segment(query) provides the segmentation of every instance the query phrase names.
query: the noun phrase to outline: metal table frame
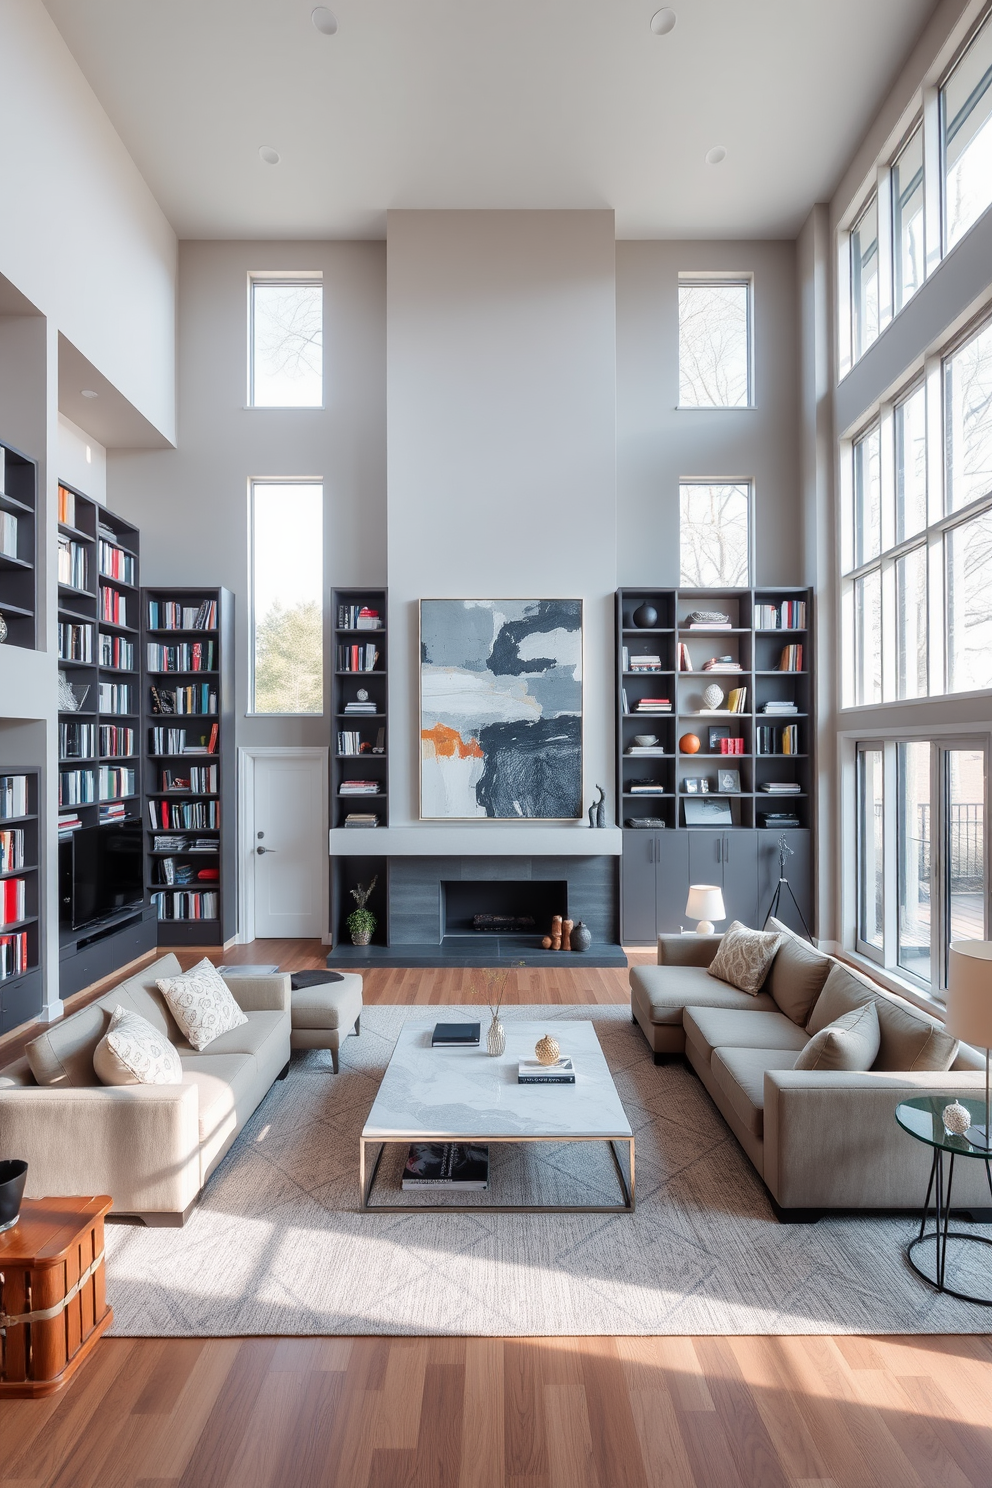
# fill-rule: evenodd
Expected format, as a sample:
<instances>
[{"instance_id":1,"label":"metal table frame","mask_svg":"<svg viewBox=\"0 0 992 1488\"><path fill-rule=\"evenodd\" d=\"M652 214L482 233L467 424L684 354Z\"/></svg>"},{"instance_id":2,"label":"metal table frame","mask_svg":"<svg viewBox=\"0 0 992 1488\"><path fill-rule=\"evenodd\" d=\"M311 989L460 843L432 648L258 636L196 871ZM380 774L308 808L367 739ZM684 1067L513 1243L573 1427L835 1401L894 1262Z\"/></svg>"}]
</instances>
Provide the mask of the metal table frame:
<instances>
[{"instance_id":1,"label":"metal table frame","mask_svg":"<svg viewBox=\"0 0 992 1488\"><path fill-rule=\"evenodd\" d=\"M409 1133L385 1138L360 1136L360 1211L375 1213L465 1213L480 1214L503 1213L633 1213L635 1209L635 1142L633 1134L614 1137L592 1136L580 1137L555 1135L523 1137L519 1135L490 1137L474 1133L470 1135ZM608 1142L624 1202L614 1205L548 1205L448 1204L372 1204L371 1199L382 1156L387 1145L408 1145L412 1142L436 1142L441 1141L479 1144L553 1142ZM617 1150L617 1142L627 1143L629 1177L625 1174ZM379 1150L366 1180L367 1165L366 1146L378 1146Z\"/></svg>"},{"instance_id":2,"label":"metal table frame","mask_svg":"<svg viewBox=\"0 0 992 1488\"><path fill-rule=\"evenodd\" d=\"M992 1239L966 1232L952 1231L949 1227L952 1196L955 1152L951 1150L947 1173L946 1194L944 1188L944 1148L934 1144L930 1176L918 1235L906 1248L908 1262L917 1275L938 1291L954 1298L992 1308L992 1299L958 1291L945 1284L948 1239L959 1240L992 1248ZM931 1241L935 1242L935 1276L931 1276L913 1258L918 1246ZM977 1154L971 1154L984 1161L989 1188L992 1196L992 1170L990 1166L991 1153L983 1158ZM932 1195L934 1199L934 1232L927 1233Z\"/></svg>"}]
</instances>

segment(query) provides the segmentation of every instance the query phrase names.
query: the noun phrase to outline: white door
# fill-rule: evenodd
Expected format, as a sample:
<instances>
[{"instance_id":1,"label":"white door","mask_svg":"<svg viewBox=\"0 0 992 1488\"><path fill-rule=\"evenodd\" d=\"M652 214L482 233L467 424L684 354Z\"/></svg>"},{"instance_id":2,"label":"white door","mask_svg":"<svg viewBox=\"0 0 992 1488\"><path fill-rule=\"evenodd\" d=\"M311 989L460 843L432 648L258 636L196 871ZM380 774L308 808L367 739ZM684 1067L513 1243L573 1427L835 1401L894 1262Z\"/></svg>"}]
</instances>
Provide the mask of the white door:
<instances>
[{"instance_id":1,"label":"white door","mask_svg":"<svg viewBox=\"0 0 992 1488\"><path fill-rule=\"evenodd\" d=\"M327 765L324 751L259 753L253 755L253 833L250 856L254 865L255 937L265 938L321 936L326 924L324 899L326 824L324 784Z\"/></svg>"}]
</instances>

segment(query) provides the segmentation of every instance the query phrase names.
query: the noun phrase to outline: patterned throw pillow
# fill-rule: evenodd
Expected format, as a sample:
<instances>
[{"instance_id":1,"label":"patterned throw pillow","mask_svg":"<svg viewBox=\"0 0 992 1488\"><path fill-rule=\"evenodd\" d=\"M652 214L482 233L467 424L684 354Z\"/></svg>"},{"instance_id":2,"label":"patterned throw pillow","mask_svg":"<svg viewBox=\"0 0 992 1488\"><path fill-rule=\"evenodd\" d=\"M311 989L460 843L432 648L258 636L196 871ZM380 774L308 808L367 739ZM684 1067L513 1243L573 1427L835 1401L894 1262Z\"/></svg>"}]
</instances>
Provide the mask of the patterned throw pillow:
<instances>
[{"instance_id":1,"label":"patterned throw pillow","mask_svg":"<svg viewBox=\"0 0 992 1488\"><path fill-rule=\"evenodd\" d=\"M758 995L783 938L780 933L755 931L735 920L730 925L722 938L714 958L708 968L709 974L751 995Z\"/></svg>"},{"instance_id":2,"label":"patterned throw pillow","mask_svg":"<svg viewBox=\"0 0 992 1488\"><path fill-rule=\"evenodd\" d=\"M93 1056L94 1071L103 1085L172 1085L181 1083L183 1075L179 1054L169 1040L140 1015L118 1005L113 1013L109 1030L97 1046Z\"/></svg>"},{"instance_id":3,"label":"patterned throw pillow","mask_svg":"<svg viewBox=\"0 0 992 1488\"><path fill-rule=\"evenodd\" d=\"M201 1051L222 1034L248 1021L220 974L208 959L204 959L181 976L160 979L156 982L181 1030L195 1049Z\"/></svg>"}]
</instances>

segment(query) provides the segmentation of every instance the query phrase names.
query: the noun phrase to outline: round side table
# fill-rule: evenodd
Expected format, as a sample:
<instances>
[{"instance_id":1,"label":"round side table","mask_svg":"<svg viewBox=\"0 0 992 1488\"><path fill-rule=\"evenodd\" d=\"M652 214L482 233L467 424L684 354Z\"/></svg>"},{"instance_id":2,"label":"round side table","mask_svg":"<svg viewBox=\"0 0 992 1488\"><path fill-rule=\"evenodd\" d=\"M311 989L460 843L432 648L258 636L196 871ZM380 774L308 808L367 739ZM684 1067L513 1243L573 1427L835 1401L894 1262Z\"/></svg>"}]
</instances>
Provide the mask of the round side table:
<instances>
[{"instance_id":1,"label":"round side table","mask_svg":"<svg viewBox=\"0 0 992 1488\"><path fill-rule=\"evenodd\" d=\"M943 1126L942 1111L951 1098L945 1096L913 1098L898 1105L895 1113L896 1121L909 1135L931 1147L933 1154L930 1176L918 1235L906 1248L907 1259L915 1272L938 1291L961 1300L992 1307L992 1298L977 1296L956 1290L945 1283L948 1240L954 1240L992 1247L992 1239L964 1232L951 1231L949 1227L955 1158L961 1157L983 1160L992 1196L992 1150L972 1144L965 1136L948 1133ZM935 1275L930 1274L914 1260L914 1253L919 1246L931 1241L935 1242ZM973 1122L984 1121L984 1102L959 1100L972 1113ZM927 1232L932 1196L934 1200L934 1232ZM949 1154L945 1189L945 1153Z\"/></svg>"}]
</instances>

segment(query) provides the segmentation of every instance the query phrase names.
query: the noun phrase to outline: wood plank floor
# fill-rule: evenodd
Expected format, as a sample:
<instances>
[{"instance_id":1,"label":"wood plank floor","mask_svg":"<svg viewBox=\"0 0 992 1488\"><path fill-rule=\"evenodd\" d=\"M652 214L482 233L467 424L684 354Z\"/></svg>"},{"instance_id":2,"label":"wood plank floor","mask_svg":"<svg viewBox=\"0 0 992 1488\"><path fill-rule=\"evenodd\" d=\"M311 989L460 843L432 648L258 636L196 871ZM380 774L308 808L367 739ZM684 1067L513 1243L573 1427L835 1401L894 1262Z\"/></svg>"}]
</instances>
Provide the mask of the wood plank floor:
<instances>
[{"instance_id":1,"label":"wood plank floor","mask_svg":"<svg viewBox=\"0 0 992 1488\"><path fill-rule=\"evenodd\" d=\"M368 1339L102 1340L91 1361L66 1391L44 1402L0 1401L0 1488L406 1488L979 1488L992 1486L992 1344L986 1337L618 1338L588 1339ZM514 971L507 1002L626 1002L625 973L591 968ZM366 975L366 1001L428 1004L464 1000L472 972L383 970ZM279 963L286 970L323 965L323 949L315 942L268 942L230 950L226 961ZM183 952L184 965L203 953Z\"/></svg>"}]
</instances>

